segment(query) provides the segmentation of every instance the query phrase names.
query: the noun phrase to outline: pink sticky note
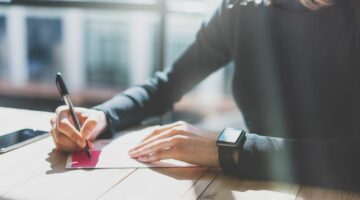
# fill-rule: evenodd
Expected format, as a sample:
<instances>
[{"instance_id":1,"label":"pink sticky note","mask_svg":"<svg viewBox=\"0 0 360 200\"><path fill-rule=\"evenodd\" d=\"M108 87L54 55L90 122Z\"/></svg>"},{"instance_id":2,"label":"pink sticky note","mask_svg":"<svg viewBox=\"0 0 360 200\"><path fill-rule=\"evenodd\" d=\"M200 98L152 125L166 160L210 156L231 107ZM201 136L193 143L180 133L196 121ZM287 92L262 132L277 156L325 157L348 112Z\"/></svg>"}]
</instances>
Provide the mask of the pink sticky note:
<instances>
[{"instance_id":1,"label":"pink sticky note","mask_svg":"<svg viewBox=\"0 0 360 200\"><path fill-rule=\"evenodd\" d=\"M91 168L96 167L97 163L98 163L101 152L101 150L91 150L91 160L88 159L84 151L74 153L72 154L72 158L71 167L74 168Z\"/></svg>"}]
</instances>

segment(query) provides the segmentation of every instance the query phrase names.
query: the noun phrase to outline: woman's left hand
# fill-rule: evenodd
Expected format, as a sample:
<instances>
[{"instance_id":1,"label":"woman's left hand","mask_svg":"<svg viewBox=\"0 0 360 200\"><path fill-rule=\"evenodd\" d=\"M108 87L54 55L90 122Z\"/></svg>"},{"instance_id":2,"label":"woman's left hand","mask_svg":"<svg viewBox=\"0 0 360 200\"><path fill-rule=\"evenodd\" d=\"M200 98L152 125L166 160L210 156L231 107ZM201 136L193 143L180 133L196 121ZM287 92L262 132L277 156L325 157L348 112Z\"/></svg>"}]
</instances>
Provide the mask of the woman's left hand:
<instances>
[{"instance_id":1,"label":"woman's left hand","mask_svg":"<svg viewBox=\"0 0 360 200\"><path fill-rule=\"evenodd\" d=\"M217 134L207 132L182 121L171 124L154 127L152 133L147 136L137 145L129 151L129 156L143 162L152 162L167 159L174 159L198 165L204 166L219 167L218 154L218 150L216 143Z\"/></svg>"}]
</instances>

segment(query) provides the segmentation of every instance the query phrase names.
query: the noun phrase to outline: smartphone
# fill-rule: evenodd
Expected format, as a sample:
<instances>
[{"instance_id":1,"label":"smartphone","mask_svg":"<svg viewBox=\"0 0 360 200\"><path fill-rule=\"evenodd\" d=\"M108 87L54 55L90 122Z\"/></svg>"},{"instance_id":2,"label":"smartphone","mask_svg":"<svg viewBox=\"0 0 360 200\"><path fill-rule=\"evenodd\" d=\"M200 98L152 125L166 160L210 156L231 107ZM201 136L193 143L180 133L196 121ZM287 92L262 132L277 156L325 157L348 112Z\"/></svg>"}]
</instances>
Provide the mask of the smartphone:
<instances>
[{"instance_id":1,"label":"smartphone","mask_svg":"<svg viewBox=\"0 0 360 200\"><path fill-rule=\"evenodd\" d=\"M4 153L9 151L20 147L40 139L45 137L49 135L50 134L46 131L42 131L33 129L24 129L13 132L5 134L0 136L0 153Z\"/></svg>"}]
</instances>

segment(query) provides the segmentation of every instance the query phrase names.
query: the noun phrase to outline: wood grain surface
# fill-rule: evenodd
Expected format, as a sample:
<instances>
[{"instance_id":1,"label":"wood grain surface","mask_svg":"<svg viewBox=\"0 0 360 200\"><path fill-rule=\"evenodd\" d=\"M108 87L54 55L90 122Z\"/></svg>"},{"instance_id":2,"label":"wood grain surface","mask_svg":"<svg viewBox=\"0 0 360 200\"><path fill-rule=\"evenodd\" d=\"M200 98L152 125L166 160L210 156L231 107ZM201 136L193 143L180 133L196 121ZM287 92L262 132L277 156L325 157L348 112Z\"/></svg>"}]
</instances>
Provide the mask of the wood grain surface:
<instances>
[{"instance_id":1,"label":"wood grain surface","mask_svg":"<svg viewBox=\"0 0 360 200\"><path fill-rule=\"evenodd\" d=\"M107 200L116 199L124 200L129 199L152 199L156 200L165 199L184 199L188 200L197 199L207 200L212 199L224 200L247 199L267 199L296 200L319 199L333 200L342 199L360 199L360 194L350 192L273 182L257 182L238 179L223 175L219 169L211 169L199 167L187 168L172 168L112 169L90 170L65 170L66 153L55 151L51 136L4 154L0 154L0 200L49 200L57 199L61 200L82 199L90 200L95 199ZM53 113L4 108L0 108L0 135L22 128L33 128L45 130L50 130L49 121Z\"/></svg>"}]
</instances>

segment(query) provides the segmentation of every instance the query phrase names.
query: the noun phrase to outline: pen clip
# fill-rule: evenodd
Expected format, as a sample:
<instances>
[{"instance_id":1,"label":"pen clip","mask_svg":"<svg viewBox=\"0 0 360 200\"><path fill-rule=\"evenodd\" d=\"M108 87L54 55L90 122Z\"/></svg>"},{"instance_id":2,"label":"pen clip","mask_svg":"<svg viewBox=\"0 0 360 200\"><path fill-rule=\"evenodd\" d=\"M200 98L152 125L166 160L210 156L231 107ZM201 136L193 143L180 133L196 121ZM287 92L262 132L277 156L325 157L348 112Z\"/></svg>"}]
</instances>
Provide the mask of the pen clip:
<instances>
[{"instance_id":1,"label":"pen clip","mask_svg":"<svg viewBox=\"0 0 360 200\"><path fill-rule=\"evenodd\" d=\"M60 71L58 74L57 72L56 79L56 85L59 91L62 98L67 95L69 95L69 93L65 84L63 80Z\"/></svg>"}]
</instances>

